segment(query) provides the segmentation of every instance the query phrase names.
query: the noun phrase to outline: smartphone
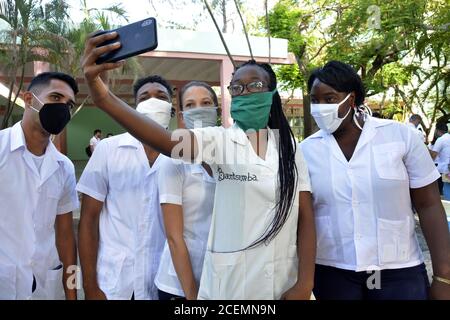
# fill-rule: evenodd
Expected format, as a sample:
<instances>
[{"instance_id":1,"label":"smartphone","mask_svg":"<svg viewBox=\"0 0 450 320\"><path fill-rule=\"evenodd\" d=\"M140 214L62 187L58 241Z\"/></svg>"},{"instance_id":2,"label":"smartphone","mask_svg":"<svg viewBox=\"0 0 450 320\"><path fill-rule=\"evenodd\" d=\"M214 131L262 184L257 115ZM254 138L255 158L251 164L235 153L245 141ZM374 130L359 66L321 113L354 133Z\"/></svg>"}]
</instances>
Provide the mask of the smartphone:
<instances>
[{"instance_id":1,"label":"smartphone","mask_svg":"<svg viewBox=\"0 0 450 320\"><path fill-rule=\"evenodd\" d=\"M112 30L101 31L93 36L98 36L102 34L113 32L117 32L118 36L114 39L104 42L96 47L100 47L120 41L121 45L119 49L109 52L100 56L96 61L97 64L120 61L140 54L146 52L156 49L158 44L157 39L157 33L156 18L149 18Z\"/></svg>"}]
</instances>

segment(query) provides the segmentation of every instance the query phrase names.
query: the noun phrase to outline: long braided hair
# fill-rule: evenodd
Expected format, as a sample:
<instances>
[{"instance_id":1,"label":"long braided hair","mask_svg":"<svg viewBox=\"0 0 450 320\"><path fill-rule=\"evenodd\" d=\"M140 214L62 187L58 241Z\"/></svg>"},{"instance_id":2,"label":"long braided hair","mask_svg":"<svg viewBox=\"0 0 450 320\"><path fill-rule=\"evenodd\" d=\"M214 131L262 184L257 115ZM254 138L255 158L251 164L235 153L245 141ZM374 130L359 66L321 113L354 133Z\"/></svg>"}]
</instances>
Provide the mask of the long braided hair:
<instances>
[{"instance_id":1,"label":"long braided hair","mask_svg":"<svg viewBox=\"0 0 450 320\"><path fill-rule=\"evenodd\" d=\"M278 145L279 162L278 175L278 190L276 208L275 206L276 213L271 223L260 237L247 247L247 249L255 247L262 243L266 244L275 238L284 225L288 217L295 198L297 188L298 174L297 167L295 161L296 145L294 135L284 114L280 95L276 92L274 93L268 123L268 128L278 130L279 134ZM271 92L277 88L277 81L275 73L270 65L265 63L258 63L254 60L250 60L237 68L238 69L245 66L257 66L263 69L269 76L269 82L268 87Z\"/></svg>"}]
</instances>

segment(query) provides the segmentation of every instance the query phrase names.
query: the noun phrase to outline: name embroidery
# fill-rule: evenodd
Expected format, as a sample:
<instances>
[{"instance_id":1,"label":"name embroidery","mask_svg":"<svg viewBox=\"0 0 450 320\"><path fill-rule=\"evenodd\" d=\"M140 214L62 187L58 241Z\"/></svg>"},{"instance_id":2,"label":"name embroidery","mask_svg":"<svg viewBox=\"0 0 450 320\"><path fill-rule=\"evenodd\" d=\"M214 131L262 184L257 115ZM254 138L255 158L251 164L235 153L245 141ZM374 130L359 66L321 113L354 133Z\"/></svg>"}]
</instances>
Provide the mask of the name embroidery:
<instances>
[{"instance_id":1,"label":"name embroidery","mask_svg":"<svg viewBox=\"0 0 450 320\"><path fill-rule=\"evenodd\" d=\"M218 174L218 181L229 180L233 180L245 182L258 181L257 175L255 174L247 173L247 175L240 175L233 173L235 172L229 173L225 173L219 166L217 170Z\"/></svg>"}]
</instances>

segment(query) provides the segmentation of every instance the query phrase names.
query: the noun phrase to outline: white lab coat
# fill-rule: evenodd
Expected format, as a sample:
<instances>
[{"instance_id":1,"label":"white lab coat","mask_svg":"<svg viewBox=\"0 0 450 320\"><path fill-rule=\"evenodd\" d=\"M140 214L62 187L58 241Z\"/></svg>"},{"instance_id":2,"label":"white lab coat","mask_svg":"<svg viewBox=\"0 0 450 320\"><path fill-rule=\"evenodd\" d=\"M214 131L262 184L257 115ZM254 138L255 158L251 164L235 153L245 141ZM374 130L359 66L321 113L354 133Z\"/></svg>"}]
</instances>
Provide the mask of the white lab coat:
<instances>
[{"instance_id":1,"label":"white lab coat","mask_svg":"<svg viewBox=\"0 0 450 320\"><path fill-rule=\"evenodd\" d=\"M281 295L296 283L298 270L297 243L298 197L299 191L310 191L308 171L301 150L297 147L296 162L299 176L295 200L287 220L277 236L268 244L263 244L251 249L245 249L263 235L265 231L272 221L274 215L278 188L278 149L274 132L270 129L267 153L264 161L257 156L243 130L236 125L230 128L212 127L193 130L199 144L200 153L197 162L203 161L210 164L217 184L213 215L198 296L199 299L279 299Z\"/></svg>"},{"instance_id":2,"label":"white lab coat","mask_svg":"<svg viewBox=\"0 0 450 320\"><path fill-rule=\"evenodd\" d=\"M427 149L417 134L405 125L394 121L369 117L364 126L355 150L350 161L346 160L333 135L320 131L304 140L300 145L307 161L311 179L317 238L317 263L323 265L355 271L365 271L377 269L393 269L410 267L422 264L423 258L415 233L415 224L410 195L410 188L421 188L435 181L440 176L435 167Z\"/></svg>"},{"instance_id":3,"label":"white lab coat","mask_svg":"<svg viewBox=\"0 0 450 320\"><path fill-rule=\"evenodd\" d=\"M165 239L158 193L157 180L159 164L165 156L160 154L151 169L142 144L129 134L126 133L103 140L98 144L83 173L77 186L77 190L94 198L104 203L100 216L99 229L100 236L97 263L97 278L100 289L104 292L108 299L131 299L133 292L136 300L147 299L158 299L157 290L154 284L154 280L163 248Z\"/></svg>"},{"instance_id":4,"label":"white lab coat","mask_svg":"<svg viewBox=\"0 0 450 320\"><path fill-rule=\"evenodd\" d=\"M190 257L193 273L198 286L202 271L203 263L209 231L214 202L215 181L200 164L186 164L179 160L169 159L165 159L161 165L159 176L159 191L161 204L168 203L182 206L183 214L183 235ZM155 282L158 288L165 292L180 296L185 296L180 283L172 261L170 249L166 241Z\"/></svg>"},{"instance_id":5,"label":"white lab coat","mask_svg":"<svg viewBox=\"0 0 450 320\"><path fill-rule=\"evenodd\" d=\"M0 299L65 299L62 280L63 268L57 268L61 265L55 243L55 220L57 215L68 213L78 208L78 198L75 189L75 174L74 167L70 160L59 152L50 140L39 172L30 154L26 152L26 143L20 122L10 128L0 131L0 204ZM32 294L33 274L36 279L36 291Z\"/></svg>"}]
</instances>

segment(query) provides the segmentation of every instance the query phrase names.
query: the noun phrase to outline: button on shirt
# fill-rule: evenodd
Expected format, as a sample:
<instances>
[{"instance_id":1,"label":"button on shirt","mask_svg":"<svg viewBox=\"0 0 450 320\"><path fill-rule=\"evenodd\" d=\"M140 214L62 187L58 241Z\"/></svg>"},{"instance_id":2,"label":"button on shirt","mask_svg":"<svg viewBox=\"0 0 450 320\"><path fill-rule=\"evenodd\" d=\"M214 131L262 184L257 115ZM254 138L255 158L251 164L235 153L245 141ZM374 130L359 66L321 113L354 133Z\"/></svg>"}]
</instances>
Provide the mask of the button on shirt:
<instances>
[{"instance_id":1,"label":"button on shirt","mask_svg":"<svg viewBox=\"0 0 450 320\"><path fill-rule=\"evenodd\" d=\"M134 293L135 299L157 299L157 290L154 284L155 277L164 245L165 237L159 200L157 184L157 177L160 160L166 156L159 155L151 169L142 144L129 134L125 133L101 141L89 161L81 177L77 186L78 191L104 203L100 216L99 229L99 249L97 261L97 278L99 286L109 299L130 299Z\"/></svg>"},{"instance_id":2,"label":"button on shirt","mask_svg":"<svg viewBox=\"0 0 450 320\"><path fill-rule=\"evenodd\" d=\"M159 174L159 191L161 204L168 203L182 206L183 214L183 236L190 256L190 260L193 272L197 285L199 284L210 226L214 202L215 181L200 164L186 164L179 160L171 159L165 159L161 166ZM174 267L169 247L166 242L155 282L158 288L165 292L180 296L185 296Z\"/></svg>"},{"instance_id":3,"label":"button on shirt","mask_svg":"<svg viewBox=\"0 0 450 320\"><path fill-rule=\"evenodd\" d=\"M244 249L262 237L274 218L278 186L278 145L274 131L269 130L268 145L265 160L257 156L244 131L236 125L229 128L211 127L193 130L198 142L200 152L196 162L204 161L210 165L216 181L214 208L198 295L198 299L279 299L283 293L295 284L298 270L297 245L298 198L299 191L310 191L310 186L307 168L300 149L297 147L296 162L299 176L296 195L289 216L277 236L267 244L262 244L250 249Z\"/></svg>"},{"instance_id":4,"label":"button on shirt","mask_svg":"<svg viewBox=\"0 0 450 320\"><path fill-rule=\"evenodd\" d=\"M436 169L427 149L418 135L405 125L392 121L368 117L350 162L346 160L333 135L320 131L305 140L300 144L306 159L310 173L313 195L313 202L316 220L317 246L317 263L323 265L356 271L367 271L375 266L381 269L405 268L420 264L423 260L415 233L415 226L410 195L410 188L420 188L428 185L440 177Z\"/></svg>"},{"instance_id":5,"label":"button on shirt","mask_svg":"<svg viewBox=\"0 0 450 320\"><path fill-rule=\"evenodd\" d=\"M54 270L60 263L59 257L55 244L55 220L57 215L70 212L78 208L78 198L75 189L75 174L74 167L70 160L59 152L50 140L44 155L40 172L27 149L21 124L17 123L13 127L0 131L0 203L0 299L28 299L32 298L47 299L64 299L64 293L62 283L62 269ZM32 295L33 274L36 279L36 292Z\"/></svg>"},{"instance_id":6,"label":"button on shirt","mask_svg":"<svg viewBox=\"0 0 450 320\"><path fill-rule=\"evenodd\" d=\"M436 164L437 162L437 167L438 171L442 174L450 172L449 171L448 166L450 163L450 135L449 133L445 133L445 134L438 138L435 143L432 149L434 151L438 153L437 157L435 159Z\"/></svg>"}]
</instances>

